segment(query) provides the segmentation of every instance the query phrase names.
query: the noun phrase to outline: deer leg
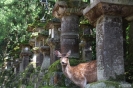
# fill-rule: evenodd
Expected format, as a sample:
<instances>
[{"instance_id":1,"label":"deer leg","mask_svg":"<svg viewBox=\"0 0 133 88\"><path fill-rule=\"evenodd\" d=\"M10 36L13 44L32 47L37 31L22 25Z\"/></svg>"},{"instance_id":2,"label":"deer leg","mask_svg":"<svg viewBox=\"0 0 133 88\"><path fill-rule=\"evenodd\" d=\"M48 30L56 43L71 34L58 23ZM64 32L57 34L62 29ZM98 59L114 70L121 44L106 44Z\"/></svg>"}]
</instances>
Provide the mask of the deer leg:
<instances>
[{"instance_id":1,"label":"deer leg","mask_svg":"<svg viewBox=\"0 0 133 88\"><path fill-rule=\"evenodd\" d=\"M80 88L85 88L85 87L87 83L86 78L84 78L84 79L81 83Z\"/></svg>"}]
</instances>

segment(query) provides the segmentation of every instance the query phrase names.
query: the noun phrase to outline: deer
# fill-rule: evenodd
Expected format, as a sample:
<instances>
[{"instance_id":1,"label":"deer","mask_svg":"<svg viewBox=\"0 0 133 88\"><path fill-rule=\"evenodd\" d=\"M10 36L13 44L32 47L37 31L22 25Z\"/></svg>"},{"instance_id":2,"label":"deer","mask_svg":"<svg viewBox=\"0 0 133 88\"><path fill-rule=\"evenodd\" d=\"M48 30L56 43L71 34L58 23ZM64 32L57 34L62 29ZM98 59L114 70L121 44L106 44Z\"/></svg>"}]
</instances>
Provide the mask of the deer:
<instances>
[{"instance_id":1,"label":"deer","mask_svg":"<svg viewBox=\"0 0 133 88\"><path fill-rule=\"evenodd\" d=\"M75 84L81 88L86 88L84 87L88 84L86 83L91 83L97 81L97 69L96 60L88 62L82 63L79 64L75 66L71 66L69 60L68 56L69 57L71 53L71 50L68 51L64 57L60 52L56 50L55 53L56 56L60 58L60 63L62 67L62 71L64 75L68 78Z\"/></svg>"}]
</instances>

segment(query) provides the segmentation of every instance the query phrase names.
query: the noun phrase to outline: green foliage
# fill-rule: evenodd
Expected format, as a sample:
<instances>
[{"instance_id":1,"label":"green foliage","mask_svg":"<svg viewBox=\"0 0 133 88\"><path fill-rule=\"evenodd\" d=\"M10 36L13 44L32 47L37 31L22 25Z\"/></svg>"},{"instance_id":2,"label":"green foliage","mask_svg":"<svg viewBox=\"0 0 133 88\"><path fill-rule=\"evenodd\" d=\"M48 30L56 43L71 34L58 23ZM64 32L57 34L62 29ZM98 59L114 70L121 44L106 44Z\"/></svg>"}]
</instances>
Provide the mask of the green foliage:
<instances>
[{"instance_id":1,"label":"green foliage","mask_svg":"<svg viewBox=\"0 0 133 88\"><path fill-rule=\"evenodd\" d=\"M39 1L37 0L20 0L22 1L14 0L1 0L0 3L0 23L1 27L0 34L1 35L0 38L0 48L4 48L0 50L0 53L3 58L7 53L8 53L14 48L17 43L19 44L20 43L28 43L29 37L28 33L26 31L27 25L28 23L32 23L34 20L36 16L37 15L41 12L42 6L41 6ZM13 45L15 46L10 46ZM6 51L1 51L4 50Z\"/></svg>"},{"instance_id":2,"label":"green foliage","mask_svg":"<svg viewBox=\"0 0 133 88\"><path fill-rule=\"evenodd\" d=\"M128 27L126 29L126 37L125 50L125 61L124 59L125 63L125 71L126 81L130 82L128 83L133 83L133 67L132 69L133 63L133 58L132 60L133 56L133 51L132 53L133 48L132 50L133 46L132 47L133 43L132 38L132 33L133 31L131 31L132 29L130 24L128 24Z\"/></svg>"}]
</instances>

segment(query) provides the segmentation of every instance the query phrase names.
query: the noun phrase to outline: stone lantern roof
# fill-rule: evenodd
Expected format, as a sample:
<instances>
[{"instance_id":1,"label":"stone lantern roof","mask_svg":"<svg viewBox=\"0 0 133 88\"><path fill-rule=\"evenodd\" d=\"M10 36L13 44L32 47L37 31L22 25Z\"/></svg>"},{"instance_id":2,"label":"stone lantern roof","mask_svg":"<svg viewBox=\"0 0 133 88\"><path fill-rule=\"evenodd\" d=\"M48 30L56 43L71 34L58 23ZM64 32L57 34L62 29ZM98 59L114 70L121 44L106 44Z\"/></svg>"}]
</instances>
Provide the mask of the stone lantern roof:
<instances>
[{"instance_id":1,"label":"stone lantern roof","mask_svg":"<svg viewBox=\"0 0 133 88\"><path fill-rule=\"evenodd\" d=\"M45 29L49 30L49 29L53 28L53 25L60 25L61 24L60 19L56 18L51 19L53 20L48 21L47 25L46 23Z\"/></svg>"},{"instance_id":2,"label":"stone lantern roof","mask_svg":"<svg viewBox=\"0 0 133 88\"><path fill-rule=\"evenodd\" d=\"M133 15L133 2L130 0L118 0L120 1L116 0L117 1L113 0L114 1L110 0L93 0L93 2L91 2L91 5L87 6L83 11L84 16L89 20L89 22L95 26L97 19L102 15L110 15L114 16L112 15L116 16L129 17L126 19L130 20L131 18L128 18L132 15ZM132 18L133 19L133 17Z\"/></svg>"},{"instance_id":3,"label":"stone lantern roof","mask_svg":"<svg viewBox=\"0 0 133 88\"><path fill-rule=\"evenodd\" d=\"M62 16L67 15L74 14L78 15L82 15L82 10L88 5L85 3L81 1L83 0L69 0L65 1L57 1L53 9L53 16L57 18L62 18Z\"/></svg>"}]
</instances>

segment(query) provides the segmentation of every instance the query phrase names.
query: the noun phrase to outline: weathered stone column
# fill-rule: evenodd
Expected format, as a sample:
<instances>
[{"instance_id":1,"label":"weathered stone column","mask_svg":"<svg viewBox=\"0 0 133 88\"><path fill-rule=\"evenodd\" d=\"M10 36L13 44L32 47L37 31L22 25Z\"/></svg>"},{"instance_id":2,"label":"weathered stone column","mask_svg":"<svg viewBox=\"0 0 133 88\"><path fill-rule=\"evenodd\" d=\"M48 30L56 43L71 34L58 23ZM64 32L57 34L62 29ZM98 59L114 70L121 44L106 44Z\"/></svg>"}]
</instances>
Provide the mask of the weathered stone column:
<instances>
[{"instance_id":1,"label":"weathered stone column","mask_svg":"<svg viewBox=\"0 0 133 88\"><path fill-rule=\"evenodd\" d=\"M93 25L96 26L96 44L97 68L97 76L98 80L107 80L114 79L122 81L124 81L124 60L123 55L124 57L123 50L123 28L122 30L123 22L123 17L126 17L132 14L133 12L133 1L129 0L92 0L91 5L89 6L83 11L86 18L88 18L89 22Z\"/></svg>"},{"instance_id":2,"label":"weathered stone column","mask_svg":"<svg viewBox=\"0 0 133 88\"><path fill-rule=\"evenodd\" d=\"M70 16L66 16L62 17L61 30L60 42L61 44L61 52L64 53L68 52L70 49L72 51L72 55L70 56L77 58L79 57L79 44L78 46L79 42L79 34L78 36L79 28L79 17L75 15L68 15Z\"/></svg>"},{"instance_id":3,"label":"weathered stone column","mask_svg":"<svg viewBox=\"0 0 133 88\"><path fill-rule=\"evenodd\" d=\"M78 35L79 31L79 16L83 15L82 14L82 9L85 7L82 8L83 5L84 6L84 5L81 0L73 0L61 1L63 0L56 2L55 6L53 10L53 15L56 17L61 19L61 28L60 41L61 51L64 55L65 54L70 50L72 51L71 57L78 58L79 58L79 33ZM82 6L79 6L81 5L81 4L82 3Z\"/></svg>"},{"instance_id":4,"label":"weathered stone column","mask_svg":"<svg viewBox=\"0 0 133 88\"><path fill-rule=\"evenodd\" d=\"M124 75L124 60L123 55L124 57L123 52L123 38L122 21L122 17L114 16L103 16L97 21L96 28L96 41L97 45L96 43L97 59L97 72L98 80L112 79L111 78L117 79L117 76L122 75ZM123 81L123 79L125 78L121 77Z\"/></svg>"}]
</instances>

